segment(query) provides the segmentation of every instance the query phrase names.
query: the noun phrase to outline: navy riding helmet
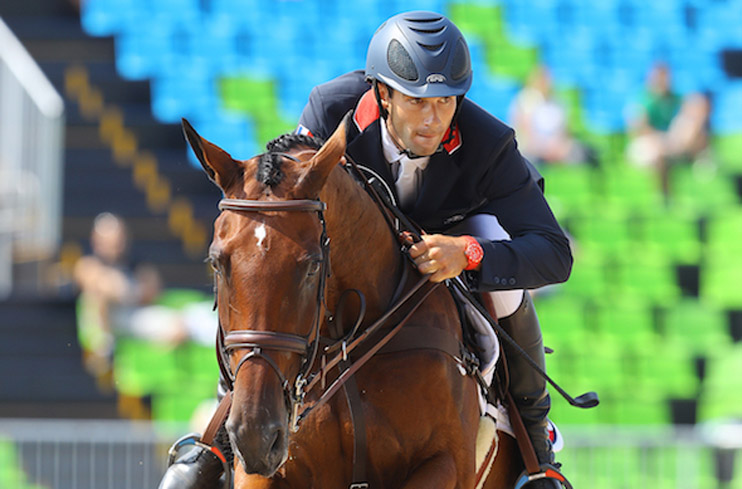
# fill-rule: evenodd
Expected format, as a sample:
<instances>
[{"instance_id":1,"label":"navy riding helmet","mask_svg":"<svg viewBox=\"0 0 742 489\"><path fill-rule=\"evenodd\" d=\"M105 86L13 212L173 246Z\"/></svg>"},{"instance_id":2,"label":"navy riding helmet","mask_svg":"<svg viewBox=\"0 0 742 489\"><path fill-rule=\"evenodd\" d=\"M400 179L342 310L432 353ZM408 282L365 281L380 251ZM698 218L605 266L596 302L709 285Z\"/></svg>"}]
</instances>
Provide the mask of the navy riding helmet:
<instances>
[{"instance_id":1,"label":"navy riding helmet","mask_svg":"<svg viewBox=\"0 0 742 489\"><path fill-rule=\"evenodd\" d=\"M413 11L395 15L382 24L371 39L367 53L365 74L368 79L379 81L408 96L423 98L428 97L463 96L471 86L472 74L469 52L465 39L457 27L445 16L433 12L421 11Z\"/></svg>"}]
</instances>

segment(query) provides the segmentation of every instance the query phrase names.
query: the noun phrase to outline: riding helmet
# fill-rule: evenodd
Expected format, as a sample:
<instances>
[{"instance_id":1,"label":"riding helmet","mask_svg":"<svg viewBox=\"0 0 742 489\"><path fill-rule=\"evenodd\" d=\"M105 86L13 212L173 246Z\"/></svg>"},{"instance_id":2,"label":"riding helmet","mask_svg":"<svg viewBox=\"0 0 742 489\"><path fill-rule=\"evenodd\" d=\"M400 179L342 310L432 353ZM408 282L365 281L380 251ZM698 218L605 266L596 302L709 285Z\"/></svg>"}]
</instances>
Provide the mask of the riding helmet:
<instances>
[{"instance_id":1,"label":"riding helmet","mask_svg":"<svg viewBox=\"0 0 742 489\"><path fill-rule=\"evenodd\" d=\"M393 16L379 27L370 42L367 54L365 72L367 79L379 81L411 97L428 97L463 96L471 86L472 74L469 52L465 39L457 27L445 16L433 12L421 11L412 11Z\"/></svg>"}]
</instances>

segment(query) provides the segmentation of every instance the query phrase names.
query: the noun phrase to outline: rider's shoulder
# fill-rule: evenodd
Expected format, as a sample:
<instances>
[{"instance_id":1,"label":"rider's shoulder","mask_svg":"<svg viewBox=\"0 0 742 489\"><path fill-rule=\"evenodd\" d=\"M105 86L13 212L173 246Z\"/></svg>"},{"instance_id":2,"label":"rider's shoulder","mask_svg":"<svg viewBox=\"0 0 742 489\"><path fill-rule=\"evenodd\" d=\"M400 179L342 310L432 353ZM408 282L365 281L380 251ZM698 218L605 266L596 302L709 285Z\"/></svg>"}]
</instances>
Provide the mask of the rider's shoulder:
<instances>
[{"instance_id":1,"label":"rider's shoulder","mask_svg":"<svg viewBox=\"0 0 742 489\"><path fill-rule=\"evenodd\" d=\"M370 88L370 84L366 81L363 70L356 70L344 74L316 86L311 92L310 97L319 98L323 104L347 104L351 101L356 101Z\"/></svg>"}]
</instances>

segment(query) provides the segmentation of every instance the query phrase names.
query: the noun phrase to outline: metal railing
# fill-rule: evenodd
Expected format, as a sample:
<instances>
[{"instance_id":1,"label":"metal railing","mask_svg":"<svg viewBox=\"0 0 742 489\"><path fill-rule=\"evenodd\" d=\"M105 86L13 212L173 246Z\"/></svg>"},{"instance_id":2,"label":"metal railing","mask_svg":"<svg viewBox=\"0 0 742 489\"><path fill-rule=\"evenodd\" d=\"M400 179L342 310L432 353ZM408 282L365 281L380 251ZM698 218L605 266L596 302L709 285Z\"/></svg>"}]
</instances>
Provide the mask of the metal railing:
<instances>
[{"instance_id":1,"label":"metal railing","mask_svg":"<svg viewBox=\"0 0 742 489\"><path fill-rule=\"evenodd\" d=\"M42 487L53 489L127 489L156 487L165 469L166 453L172 441L187 431L186 426L158 425L146 422L114 421L0 419L0 485L5 489L24 489ZM576 488L619 489L645 487L664 489L729 489L742 487L742 468L733 466L742 445L742 431L739 426L728 425L712 430L702 428L589 426L563 428L566 448L557 457L564 465L564 471ZM15 470L23 474L13 485L3 480L3 473ZM4 467L8 460L15 461L15 467ZM16 456L3 456L10 449Z\"/></svg>"},{"instance_id":2,"label":"metal railing","mask_svg":"<svg viewBox=\"0 0 742 489\"><path fill-rule=\"evenodd\" d=\"M39 261L53 257L58 248L61 237L63 136L64 132L64 104L62 99L27 51L4 22L0 18L0 298L13 290L13 261Z\"/></svg>"}]
</instances>

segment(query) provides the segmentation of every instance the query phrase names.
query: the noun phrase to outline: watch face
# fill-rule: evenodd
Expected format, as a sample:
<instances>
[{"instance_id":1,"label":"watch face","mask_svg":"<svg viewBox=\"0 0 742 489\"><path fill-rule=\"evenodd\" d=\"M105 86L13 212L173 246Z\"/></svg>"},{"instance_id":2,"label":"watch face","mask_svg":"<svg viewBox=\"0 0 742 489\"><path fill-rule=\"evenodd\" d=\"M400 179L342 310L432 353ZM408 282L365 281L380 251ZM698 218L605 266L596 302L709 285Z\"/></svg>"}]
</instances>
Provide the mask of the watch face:
<instances>
[{"instance_id":1,"label":"watch face","mask_svg":"<svg viewBox=\"0 0 742 489\"><path fill-rule=\"evenodd\" d=\"M483 257L483 251L481 247L477 241L471 240L467 245L465 252L465 254L469 262L469 266L475 266L479 264Z\"/></svg>"}]
</instances>

